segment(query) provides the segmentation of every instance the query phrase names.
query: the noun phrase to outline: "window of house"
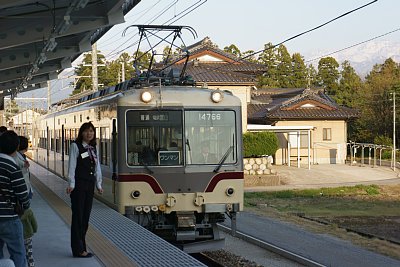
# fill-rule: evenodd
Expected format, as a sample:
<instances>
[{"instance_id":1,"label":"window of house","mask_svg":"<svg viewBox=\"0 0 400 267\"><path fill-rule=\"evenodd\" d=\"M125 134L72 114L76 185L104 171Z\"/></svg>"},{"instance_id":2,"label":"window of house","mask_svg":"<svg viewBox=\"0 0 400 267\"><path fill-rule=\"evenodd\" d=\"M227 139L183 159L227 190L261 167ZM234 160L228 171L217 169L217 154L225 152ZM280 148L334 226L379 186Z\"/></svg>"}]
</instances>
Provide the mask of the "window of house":
<instances>
[{"instance_id":1,"label":"window of house","mask_svg":"<svg viewBox=\"0 0 400 267\"><path fill-rule=\"evenodd\" d=\"M308 142L308 133L306 132L300 132L300 148L308 148L309 143ZM297 148L298 146L297 132L289 132L288 135L290 144L292 148ZM311 145L311 140L310 141L310 147ZM309 137L311 138L311 136Z\"/></svg>"},{"instance_id":2,"label":"window of house","mask_svg":"<svg viewBox=\"0 0 400 267\"><path fill-rule=\"evenodd\" d=\"M323 128L323 140L326 141L330 141L331 139L331 128Z\"/></svg>"}]
</instances>

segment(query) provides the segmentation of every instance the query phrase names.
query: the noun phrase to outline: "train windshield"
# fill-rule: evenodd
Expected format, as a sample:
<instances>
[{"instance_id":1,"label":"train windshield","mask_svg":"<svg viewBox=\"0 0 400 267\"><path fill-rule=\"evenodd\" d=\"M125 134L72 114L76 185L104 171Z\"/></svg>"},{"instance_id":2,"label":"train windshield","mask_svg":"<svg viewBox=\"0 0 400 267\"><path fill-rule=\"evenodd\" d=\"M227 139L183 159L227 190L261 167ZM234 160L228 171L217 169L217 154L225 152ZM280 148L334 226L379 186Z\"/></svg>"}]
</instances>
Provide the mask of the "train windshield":
<instances>
[{"instance_id":1,"label":"train windshield","mask_svg":"<svg viewBox=\"0 0 400 267\"><path fill-rule=\"evenodd\" d=\"M132 110L127 112L126 116L127 130L126 128L127 144L127 163L131 166L174 166L183 164L182 147L182 111L171 110L155 111Z\"/></svg>"},{"instance_id":2,"label":"train windshield","mask_svg":"<svg viewBox=\"0 0 400 267\"><path fill-rule=\"evenodd\" d=\"M194 111L185 111L186 158L187 164L196 164L217 165L222 163L225 164L232 164L237 162L235 111L226 111L206 110L202 111L198 110Z\"/></svg>"}]
</instances>

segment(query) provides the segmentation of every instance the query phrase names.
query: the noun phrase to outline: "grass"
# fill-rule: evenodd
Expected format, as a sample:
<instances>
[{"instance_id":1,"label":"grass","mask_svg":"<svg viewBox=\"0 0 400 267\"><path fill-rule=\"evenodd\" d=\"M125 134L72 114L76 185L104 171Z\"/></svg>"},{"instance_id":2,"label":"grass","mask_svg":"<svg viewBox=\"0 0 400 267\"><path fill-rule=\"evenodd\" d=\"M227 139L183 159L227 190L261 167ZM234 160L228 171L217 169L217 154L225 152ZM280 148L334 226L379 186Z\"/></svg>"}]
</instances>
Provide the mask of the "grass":
<instances>
[{"instance_id":1,"label":"grass","mask_svg":"<svg viewBox=\"0 0 400 267\"><path fill-rule=\"evenodd\" d=\"M273 192L259 192L245 193L245 206L252 207L268 206L281 212L290 213L303 213L308 216L322 216L326 217L347 216L400 216L400 199L387 199L384 197L385 193L378 185L358 185L351 187L323 188L319 189L295 190L289 190Z\"/></svg>"}]
</instances>

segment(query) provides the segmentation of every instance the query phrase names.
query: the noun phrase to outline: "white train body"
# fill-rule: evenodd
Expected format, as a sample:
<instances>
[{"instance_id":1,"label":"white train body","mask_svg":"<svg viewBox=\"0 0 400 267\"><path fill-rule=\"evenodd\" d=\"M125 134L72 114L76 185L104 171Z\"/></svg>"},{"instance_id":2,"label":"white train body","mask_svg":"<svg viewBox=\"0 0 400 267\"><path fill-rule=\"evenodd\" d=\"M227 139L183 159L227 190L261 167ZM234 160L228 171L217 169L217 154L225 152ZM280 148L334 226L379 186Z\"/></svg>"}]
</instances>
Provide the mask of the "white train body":
<instances>
[{"instance_id":1,"label":"white train body","mask_svg":"<svg viewBox=\"0 0 400 267\"><path fill-rule=\"evenodd\" d=\"M69 144L77 137L79 128L84 122L91 121L96 128L96 135L103 176L104 195L98 197L110 206L147 228L172 241L188 244L198 241L220 240L215 223L224 221L226 214L234 217L243 207L243 171L242 154L241 105L240 100L229 92L225 91L202 89L184 86L172 86L131 88L126 83L91 94L74 106L40 117L34 124L33 139L34 151L32 159L63 177L67 177ZM208 248L204 245L200 250Z\"/></svg>"}]
</instances>

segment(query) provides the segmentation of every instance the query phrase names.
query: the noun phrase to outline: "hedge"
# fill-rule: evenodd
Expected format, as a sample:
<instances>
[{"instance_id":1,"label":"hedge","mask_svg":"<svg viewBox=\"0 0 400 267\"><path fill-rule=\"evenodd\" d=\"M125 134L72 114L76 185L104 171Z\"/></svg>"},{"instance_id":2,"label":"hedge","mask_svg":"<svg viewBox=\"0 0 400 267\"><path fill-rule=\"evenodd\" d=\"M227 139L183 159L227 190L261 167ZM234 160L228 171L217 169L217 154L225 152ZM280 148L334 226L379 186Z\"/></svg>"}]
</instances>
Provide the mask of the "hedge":
<instances>
[{"instance_id":1,"label":"hedge","mask_svg":"<svg viewBox=\"0 0 400 267\"><path fill-rule=\"evenodd\" d=\"M244 157L251 157L265 155L274 155L277 150L279 146L278 143L278 139L275 133L269 132L248 132L243 135Z\"/></svg>"}]
</instances>

